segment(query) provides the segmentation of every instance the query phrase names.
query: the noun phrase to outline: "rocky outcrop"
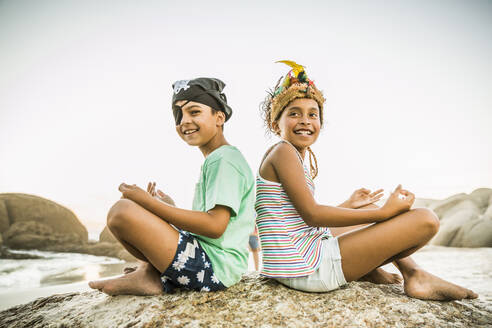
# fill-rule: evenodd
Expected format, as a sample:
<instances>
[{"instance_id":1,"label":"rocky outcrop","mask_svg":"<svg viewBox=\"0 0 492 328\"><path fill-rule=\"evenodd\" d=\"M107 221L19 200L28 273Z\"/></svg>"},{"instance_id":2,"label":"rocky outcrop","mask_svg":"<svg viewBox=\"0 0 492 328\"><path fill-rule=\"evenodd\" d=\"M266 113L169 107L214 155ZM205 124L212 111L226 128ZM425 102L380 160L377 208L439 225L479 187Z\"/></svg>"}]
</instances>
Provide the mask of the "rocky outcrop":
<instances>
[{"instance_id":1,"label":"rocky outcrop","mask_svg":"<svg viewBox=\"0 0 492 328\"><path fill-rule=\"evenodd\" d=\"M5 245L12 248L33 249L42 249L45 245L75 243L88 243L88 234L87 230L81 223L73 212L66 208L52 201L32 195L13 193L0 194L0 233L2 233Z\"/></svg>"},{"instance_id":2,"label":"rocky outcrop","mask_svg":"<svg viewBox=\"0 0 492 328\"><path fill-rule=\"evenodd\" d=\"M438 233L431 242L431 244L438 245L458 247L492 247L492 189L484 188L480 188L468 195L463 193L455 195L443 200L430 203L427 207L431 209L439 216L441 225Z\"/></svg>"},{"instance_id":3,"label":"rocky outcrop","mask_svg":"<svg viewBox=\"0 0 492 328\"><path fill-rule=\"evenodd\" d=\"M148 297L126 296L111 297L96 291L80 293L59 294L44 298L0 312L0 326L17 327L214 327L422 327L475 327L492 325L492 309L481 300L470 300L455 302L424 301L407 297L403 292L402 287L397 285L377 285L366 282L354 282L338 290L328 293L305 293L289 289L272 280L251 276L247 276L239 283L225 291L210 293L202 293L185 291L167 295Z\"/></svg>"},{"instance_id":4,"label":"rocky outcrop","mask_svg":"<svg viewBox=\"0 0 492 328\"><path fill-rule=\"evenodd\" d=\"M105 226L99 236L99 241L101 242L118 243L117 239L116 239L107 226Z\"/></svg>"},{"instance_id":5,"label":"rocky outcrop","mask_svg":"<svg viewBox=\"0 0 492 328\"><path fill-rule=\"evenodd\" d=\"M109 232L110 242L102 242L96 243L88 241L88 234L86 229L80 222L73 212L54 202L40 197L24 194L6 193L8 194L0 194L0 246L5 246L11 249L33 249L60 252L73 252L103 256L115 257L132 262L137 260L123 248ZM4 248L0 254L0 258L18 259L23 257Z\"/></svg>"}]
</instances>

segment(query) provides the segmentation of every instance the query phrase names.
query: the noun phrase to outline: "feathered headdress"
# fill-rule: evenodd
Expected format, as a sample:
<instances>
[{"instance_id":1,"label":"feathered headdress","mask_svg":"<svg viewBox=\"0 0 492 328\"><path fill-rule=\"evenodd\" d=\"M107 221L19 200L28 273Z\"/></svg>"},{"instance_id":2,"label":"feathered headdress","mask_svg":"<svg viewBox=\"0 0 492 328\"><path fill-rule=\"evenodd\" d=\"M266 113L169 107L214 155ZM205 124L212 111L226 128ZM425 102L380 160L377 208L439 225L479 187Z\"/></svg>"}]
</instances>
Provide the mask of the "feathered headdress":
<instances>
[{"instance_id":1,"label":"feathered headdress","mask_svg":"<svg viewBox=\"0 0 492 328\"><path fill-rule=\"evenodd\" d=\"M292 68L285 76L280 78L271 94L270 123L271 123L278 119L284 108L293 100L299 98L308 98L313 99L317 102L320 109L320 119L322 123L322 112L325 99L321 91L317 89L313 81L309 79L305 71L304 66L298 64L293 61L285 60L276 62L286 64Z\"/></svg>"},{"instance_id":2,"label":"feathered headdress","mask_svg":"<svg viewBox=\"0 0 492 328\"><path fill-rule=\"evenodd\" d=\"M300 98L309 98L314 100L318 103L320 122L323 123L323 107L325 99L321 91L317 89L313 81L309 79L305 71L304 66L300 65L293 61L285 60L276 62L284 63L292 68L285 76L280 78L270 95L270 100L269 117L268 122L270 129L273 129L272 125L280 116L285 107L294 100ZM313 179L318 175L318 167L316 158L310 147L308 148L310 163L310 172Z\"/></svg>"}]
</instances>

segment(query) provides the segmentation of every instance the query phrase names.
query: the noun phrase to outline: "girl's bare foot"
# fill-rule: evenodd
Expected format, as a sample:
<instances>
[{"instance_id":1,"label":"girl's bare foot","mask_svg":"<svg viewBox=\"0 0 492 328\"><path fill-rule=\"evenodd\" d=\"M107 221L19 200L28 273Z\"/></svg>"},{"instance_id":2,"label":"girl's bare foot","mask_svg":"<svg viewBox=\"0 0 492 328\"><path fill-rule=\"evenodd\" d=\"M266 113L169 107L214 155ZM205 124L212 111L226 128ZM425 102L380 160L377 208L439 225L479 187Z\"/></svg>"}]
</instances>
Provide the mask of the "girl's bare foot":
<instances>
[{"instance_id":1,"label":"girl's bare foot","mask_svg":"<svg viewBox=\"0 0 492 328\"><path fill-rule=\"evenodd\" d=\"M154 267L149 264L140 267L136 270L117 278L89 282L89 286L94 289L97 289L109 295L157 295L162 293L162 287L159 272Z\"/></svg>"},{"instance_id":2,"label":"girl's bare foot","mask_svg":"<svg viewBox=\"0 0 492 328\"><path fill-rule=\"evenodd\" d=\"M445 301L465 299L473 299L478 297L478 295L472 291L463 287L451 283L444 280L421 269L416 269L404 274L405 279L404 282L404 289L406 294L411 297L428 300L438 300Z\"/></svg>"},{"instance_id":3,"label":"girl's bare foot","mask_svg":"<svg viewBox=\"0 0 492 328\"><path fill-rule=\"evenodd\" d=\"M371 282L377 284L400 284L403 282L403 278L400 275L387 272L381 268L376 268L376 269L370 272L364 276L359 280L364 281L366 281Z\"/></svg>"}]
</instances>

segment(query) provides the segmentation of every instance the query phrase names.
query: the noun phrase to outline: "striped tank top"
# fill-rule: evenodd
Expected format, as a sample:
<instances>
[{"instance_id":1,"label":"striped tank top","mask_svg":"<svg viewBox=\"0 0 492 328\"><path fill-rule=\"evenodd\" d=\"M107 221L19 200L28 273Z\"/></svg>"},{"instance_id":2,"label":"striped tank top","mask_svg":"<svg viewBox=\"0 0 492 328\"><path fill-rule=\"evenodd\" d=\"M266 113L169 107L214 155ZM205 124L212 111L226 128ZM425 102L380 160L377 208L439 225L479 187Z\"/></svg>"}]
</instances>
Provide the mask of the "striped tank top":
<instances>
[{"instance_id":1,"label":"striped tank top","mask_svg":"<svg viewBox=\"0 0 492 328\"><path fill-rule=\"evenodd\" d=\"M286 278L310 275L316 271L320 263L322 255L322 239L331 236L330 228L308 226L300 216L280 183L266 180L261 177L258 169L256 184L256 196L255 209L257 214L256 222L261 243L263 265L261 274L268 277L277 278ZM308 169L303 165L306 182L312 194L314 195L314 184ZM278 143L269 149L263 158L262 163L266 156ZM302 159L296 148L292 146L296 151L301 163ZM280 141L289 144L287 141Z\"/></svg>"}]
</instances>

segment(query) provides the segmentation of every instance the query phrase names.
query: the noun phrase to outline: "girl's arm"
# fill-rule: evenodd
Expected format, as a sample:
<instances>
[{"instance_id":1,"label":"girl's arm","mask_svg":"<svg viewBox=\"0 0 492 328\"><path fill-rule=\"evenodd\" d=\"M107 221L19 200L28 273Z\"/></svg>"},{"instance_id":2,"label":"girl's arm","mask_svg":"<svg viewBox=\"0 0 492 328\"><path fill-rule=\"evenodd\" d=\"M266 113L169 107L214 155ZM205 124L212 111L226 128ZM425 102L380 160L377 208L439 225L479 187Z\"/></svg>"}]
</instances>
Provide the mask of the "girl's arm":
<instances>
[{"instance_id":1,"label":"girl's arm","mask_svg":"<svg viewBox=\"0 0 492 328\"><path fill-rule=\"evenodd\" d=\"M217 205L212 209L207 212L181 209L167 204L153 197L147 192L135 185L129 185L122 183L119 188L122 193L124 198L130 199L167 222L181 229L211 238L219 238L223 234L227 227L231 215L229 207Z\"/></svg>"},{"instance_id":2,"label":"girl's arm","mask_svg":"<svg viewBox=\"0 0 492 328\"><path fill-rule=\"evenodd\" d=\"M304 171L302 166L294 149L289 145L282 143L273 149L269 161L273 167L279 181L282 185L296 209L306 223L311 226L328 227L336 227L356 225L383 221L391 217L408 210L413 202L413 194L401 189L400 185L382 208L374 209L352 209L321 205L316 202L305 181ZM398 199L400 193L409 195L406 199Z\"/></svg>"}]
</instances>

